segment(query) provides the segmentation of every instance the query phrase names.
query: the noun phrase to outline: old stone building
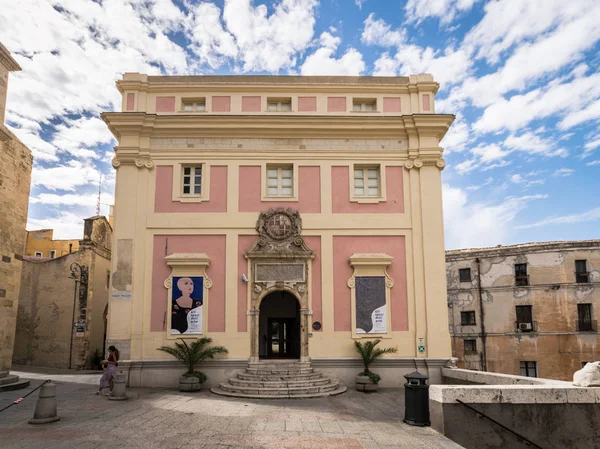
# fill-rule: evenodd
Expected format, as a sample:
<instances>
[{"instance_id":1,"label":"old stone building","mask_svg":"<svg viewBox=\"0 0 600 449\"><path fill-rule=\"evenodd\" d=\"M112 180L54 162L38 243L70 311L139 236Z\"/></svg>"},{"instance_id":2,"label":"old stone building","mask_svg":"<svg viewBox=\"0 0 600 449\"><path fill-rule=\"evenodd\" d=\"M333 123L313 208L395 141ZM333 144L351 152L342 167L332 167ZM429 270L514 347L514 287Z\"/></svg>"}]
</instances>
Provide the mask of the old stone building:
<instances>
[{"instance_id":1,"label":"old stone building","mask_svg":"<svg viewBox=\"0 0 600 449\"><path fill-rule=\"evenodd\" d=\"M309 371L314 367L351 384L361 366L353 342L381 337L383 347L397 347L398 353L383 359L377 370L384 386L401 385L403 374L419 366L436 380L451 354L446 308L441 187L442 153L439 143L455 117L436 113L434 97L439 87L430 74L401 77L203 76L150 76L129 72L116 84L123 97L121 111L102 115L118 142L112 166L116 167L115 236L108 339L121 350L131 385L175 386L182 368L156 349L175 340L205 335L229 349L229 356L203 366L212 387L222 384L220 392L244 393L226 382L229 376L245 369L262 371L260 367L286 359L294 369ZM310 393L325 391L311 384Z\"/></svg>"},{"instance_id":2,"label":"old stone building","mask_svg":"<svg viewBox=\"0 0 600 449\"><path fill-rule=\"evenodd\" d=\"M64 368L89 368L96 348L104 358L105 328L105 315L108 302L112 238L112 228L104 216L95 216L84 220L84 234L78 250L52 259L26 256L23 262L15 344L13 359L14 364Z\"/></svg>"},{"instance_id":3,"label":"old stone building","mask_svg":"<svg viewBox=\"0 0 600 449\"><path fill-rule=\"evenodd\" d=\"M30 151L4 124L9 72L22 70L6 49L0 42L0 258L0 389L16 387L19 383L15 377L8 377L6 373L10 370L13 350L23 255L25 240L25 230L28 208L32 165L33 159Z\"/></svg>"},{"instance_id":4,"label":"old stone building","mask_svg":"<svg viewBox=\"0 0 600 449\"><path fill-rule=\"evenodd\" d=\"M567 380L587 362L599 360L600 354L600 341L597 324L600 313L600 240L535 243L487 248L446 251L449 321L453 353L459 360L459 367L503 373Z\"/></svg>"},{"instance_id":5,"label":"old stone building","mask_svg":"<svg viewBox=\"0 0 600 449\"><path fill-rule=\"evenodd\" d=\"M50 259L62 256L73 252L79 249L79 239L53 239L53 229L43 229L37 230L27 231L27 236L24 256L27 256Z\"/></svg>"}]
</instances>

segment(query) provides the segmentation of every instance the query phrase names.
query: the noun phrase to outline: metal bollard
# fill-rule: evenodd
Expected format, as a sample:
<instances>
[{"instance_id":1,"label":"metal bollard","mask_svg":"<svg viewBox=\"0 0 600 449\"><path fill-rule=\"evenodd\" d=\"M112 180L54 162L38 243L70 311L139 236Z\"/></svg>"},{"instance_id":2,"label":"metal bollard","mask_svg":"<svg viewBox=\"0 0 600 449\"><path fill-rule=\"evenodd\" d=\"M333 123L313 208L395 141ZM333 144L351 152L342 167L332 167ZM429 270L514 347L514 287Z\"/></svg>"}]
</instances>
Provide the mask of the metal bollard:
<instances>
[{"instance_id":1,"label":"metal bollard","mask_svg":"<svg viewBox=\"0 0 600 449\"><path fill-rule=\"evenodd\" d=\"M56 384L48 383L41 387L35 409L33 418L29 420L29 424L42 424L54 422L60 420L60 418L57 414L56 389Z\"/></svg>"},{"instance_id":2,"label":"metal bollard","mask_svg":"<svg viewBox=\"0 0 600 449\"><path fill-rule=\"evenodd\" d=\"M125 374L119 373L121 374L116 374L115 379L113 383L113 389L112 393L108 397L109 400L113 400L120 401L128 399L126 392L126 378Z\"/></svg>"},{"instance_id":3,"label":"metal bollard","mask_svg":"<svg viewBox=\"0 0 600 449\"><path fill-rule=\"evenodd\" d=\"M404 422L410 425L417 426L430 426L429 399L429 385L426 383L429 377L418 372L414 372L403 376L408 380L405 384L405 415Z\"/></svg>"}]
</instances>

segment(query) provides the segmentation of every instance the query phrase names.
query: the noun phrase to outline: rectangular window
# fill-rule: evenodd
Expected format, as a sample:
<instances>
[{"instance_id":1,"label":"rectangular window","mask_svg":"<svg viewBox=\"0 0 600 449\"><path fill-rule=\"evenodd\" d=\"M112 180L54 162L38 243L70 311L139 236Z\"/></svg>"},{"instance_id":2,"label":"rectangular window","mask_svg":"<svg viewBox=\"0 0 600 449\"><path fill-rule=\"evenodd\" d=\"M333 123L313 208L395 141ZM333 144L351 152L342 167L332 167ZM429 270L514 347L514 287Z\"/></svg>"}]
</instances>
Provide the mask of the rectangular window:
<instances>
[{"instance_id":1,"label":"rectangular window","mask_svg":"<svg viewBox=\"0 0 600 449\"><path fill-rule=\"evenodd\" d=\"M353 112L372 112L376 111L376 99L353 99Z\"/></svg>"},{"instance_id":2,"label":"rectangular window","mask_svg":"<svg viewBox=\"0 0 600 449\"><path fill-rule=\"evenodd\" d=\"M182 104L184 104L182 108L184 112L201 112L206 111L206 103L204 98L200 99L192 100L183 100Z\"/></svg>"},{"instance_id":3,"label":"rectangular window","mask_svg":"<svg viewBox=\"0 0 600 449\"><path fill-rule=\"evenodd\" d=\"M384 276L355 276L355 283L356 321L356 333L371 333L375 334L382 333L387 333L387 319L386 280Z\"/></svg>"},{"instance_id":4,"label":"rectangular window","mask_svg":"<svg viewBox=\"0 0 600 449\"><path fill-rule=\"evenodd\" d=\"M110 270L106 270L106 288L107 290L110 289Z\"/></svg>"},{"instance_id":5,"label":"rectangular window","mask_svg":"<svg viewBox=\"0 0 600 449\"><path fill-rule=\"evenodd\" d=\"M182 190L183 195L197 196L201 195L202 173L202 165L198 166L191 166L183 167Z\"/></svg>"},{"instance_id":6,"label":"rectangular window","mask_svg":"<svg viewBox=\"0 0 600 449\"><path fill-rule=\"evenodd\" d=\"M469 354L476 353L477 351L476 340L474 339L467 339L469 340L464 340L464 352L465 354Z\"/></svg>"},{"instance_id":7,"label":"rectangular window","mask_svg":"<svg viewBox=\"0 0 600 449\"><path fill-rule=\"evenodd\" d=\"M357 197L380 197L380 175L378 167L370 167L360 168L354 167L354 195Z\"/></svg>"},{"instance_id":8,"label":"rectangular window","mask_svg":"<svg viewBox=\"0 0 600 449\"><path fill-rule=\"evenodd\" d=\"M590 332L595 330L594 327L595 327L592 318L592 304L577 304L578 312L578 331L583 332Z\"/></svg>"},{"instance_id":9,"label":"rectangular window","mask_svg":"<svg viewBox=\"0 0 600 449\"><path fill-rule=\"evenodd\" d=\"M283 197L293 197L293 166L283 166L279 167L271 166L267 166L267 195L274 197L280 196Z\"/></svg>"},{"instance_id":10,"label":"rectangular window","mask_svg":"<svg viewBox=\"0 0 600 449\"><path fill-rule=\"evenodd\" d=\"M42 257L42 253L40 252L35 252L35 257Z\"/></svg>"},{"instance_id":11,"label":"rectangular window","mask_svg":"<svg viewBox=\"0 0 600 449\"><path fill-rule=\"evenodd\" d=\"M55 258L56 256L56 251L54 250L50 250L50 258Z\"/></svg>"},{"instance_id":12,"label":"rectangular window","mask_svg":"<svg viewBox=\"0 0 600 449\"><path fill-rule=\"evenodd\" d=\"M576 260L575 262L575 266L576 282L579 283L588 283L589 281L589 274L587 270L587 260Z\"/></svg>"},{"instance_id":13,"label":"rectangular window","mask_svg":"<svg viewBox=\"0 0 600 449\"><path fill-rule=\"evenodd\" d=\"M535 329L533 329L532 311L532 306L528 305L523 306L516 306L517 330L523 332L531 332Z\"/></svg>"},{"instance_id":14,"label":"rectangular window","mask_svg":"<svg viewBox=\"0 0 600 449\"><path fill-rule=\"evenodd\" d=\"M518 286L525 286L529 285L528 277L527 272L527 265L526 263L523 263L519 264L515 264L515 285Z\"/></svg>"},{"instance_id":15,"label":"rectangular window","mask_svg":"<svg viewBox=\"0 0 600 449\"><path fill-rule=\"evenodd\" d=\"M535 361L521 361L520 364L520 374L521 376L532 377L537 377L537 362Z\"/></svg>"},{"instance_id":16,"label":"rectangular window","mask_svg":"<svg viewBox=\"0 0 600 449\"><path fill-rule=\"evenodd\" d=\"M461 325L466 326L470 325L474 325L476 324L476 320L475 311L463 311L465 312L461 312Z\"/></svg>"},{"instance_id":17,"label":"rectangular window","mask_svg":"<svg viewBox=\"0 0 600 449\"><path fill-rule=\"evenodd\" d=\"M464 269L459 269L459 278L460 282L470 282L472 281L471 276L471 269L469 268L462 268Z\"/></svg>"},{"instance_id":18,"label":"rectangular window","mask_svg":"<svg viewBox=\"0 0 600 449\"><path fill-rule=\"evenodd\" d=\"M270 112L287 112L291 111L291 98L267 98L267 110Z\"/></svg>"}]
</instances>

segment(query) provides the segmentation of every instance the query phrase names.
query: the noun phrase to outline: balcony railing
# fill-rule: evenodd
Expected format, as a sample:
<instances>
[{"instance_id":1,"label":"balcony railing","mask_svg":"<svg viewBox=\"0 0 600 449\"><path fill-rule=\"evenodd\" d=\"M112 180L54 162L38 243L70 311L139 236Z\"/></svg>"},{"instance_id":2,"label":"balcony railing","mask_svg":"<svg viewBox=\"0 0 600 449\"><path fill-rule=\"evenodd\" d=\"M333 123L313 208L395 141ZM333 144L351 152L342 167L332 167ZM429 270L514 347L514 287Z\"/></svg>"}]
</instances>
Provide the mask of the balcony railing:
<instances>
[{"instance_id":1,"label":"balcony railing","mask_svg":"<svg viewBox=\"0 0 600 449\"><path fill-rule=\"evenodd\" d=\"M535 321L523 322L515 321L515 327L517 332L537 332L537 322Z\"/></svg>"},{"instance_id":2,"label":"balcony railing","mask_svg":"<svg viewBox=\"0 0 600 449\"><path fill-rule=\"evenodd\" d=\"M597 332L597 321L595 320L578 320L577 323L577 331L580 332Z\"/></svg>"}]
</instances>

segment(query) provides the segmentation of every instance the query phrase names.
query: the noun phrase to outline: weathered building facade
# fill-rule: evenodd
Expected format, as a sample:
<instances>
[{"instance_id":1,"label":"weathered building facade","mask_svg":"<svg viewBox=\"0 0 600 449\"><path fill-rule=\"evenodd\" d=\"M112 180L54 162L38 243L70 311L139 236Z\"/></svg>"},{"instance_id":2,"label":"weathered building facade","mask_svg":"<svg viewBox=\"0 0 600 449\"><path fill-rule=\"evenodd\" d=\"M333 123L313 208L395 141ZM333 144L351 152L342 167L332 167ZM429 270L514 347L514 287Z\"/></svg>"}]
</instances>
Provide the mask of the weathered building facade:
<instances>
[{"instance_id":1,"label":"weathered building facade","mask_svg":"<svg viewBox=\"0 0 600 449\"><path fill-rule=\"evenodd\" d=\"M26 256L23 265L13 360L14 364L62 368L89 368L92 356L97 348L103 359L105 355L105 315L108 302L112 239L112 228L104 216L95 216L84 220L84 234L78 250L52 259Z\"/></svg>"},{"instance_id":2,"label":"weathered building facade","mask_svg":"<svg viewBox=\"0 0 600 449\"><path fill-rule=\"evenodd\" d=\"M9 72L22 70L6 48L0 43L0 258L0 377L11 368L22 265L22 258L25 242L25 229L27 218L32 165L33 160L30 150L12 133L5 127L4 122Z\"/></svg>"},{"instance_id":3,"label":"weathered building facade","mask_svg":"<svg viewBox=\"0 0 600 449\"><path fill-rule=\"evenodd\" d=\"M429 74L406 77L150 76L132 73L116 84L123 96L122 111L102 115L118 142L112 166L116 167L115 229L108 338L129 361L130 385L175 385L182 368L156 349L177 339L205 335L229 349L228 357L202 367L214 386L234 372L262 359L287 358L310 364L352 383L360 366L353 341L381 337L383 346L397 347L398 354L385 358L378 370L385 385L400 385L401 375L419 365L436 379L451 354L445 307L444 256L441 190L442 148L438 145L455 117L435 113L434 98L438 85Z\"/></svg>"},{"instance_id":4,"label":"weathered building facade","mask_svg":"<svg viewBox=\"0 0 600 449\"><path fill-rule=\"evenodd\" d=\"M488 248L446 251L449 323L452 340L453 356L458 358L460 367L501 373L569 380L584 363L598 360L600 356L600 340L597 323L600 312L600 240L536 243Z\"/></svg>"},{"instance_id":5,"label":"weathered building facade","mask_svg":"<svg viewBox=\"0 0 600 449\"><path fill-rule=\"evenodd\" d=\"M24 255L26 256L51 259L71 253L79 249L79 239L53 239L53 229L42 229L38 230L27 231L27 235Z\"/></svg>"}]
</instances>

